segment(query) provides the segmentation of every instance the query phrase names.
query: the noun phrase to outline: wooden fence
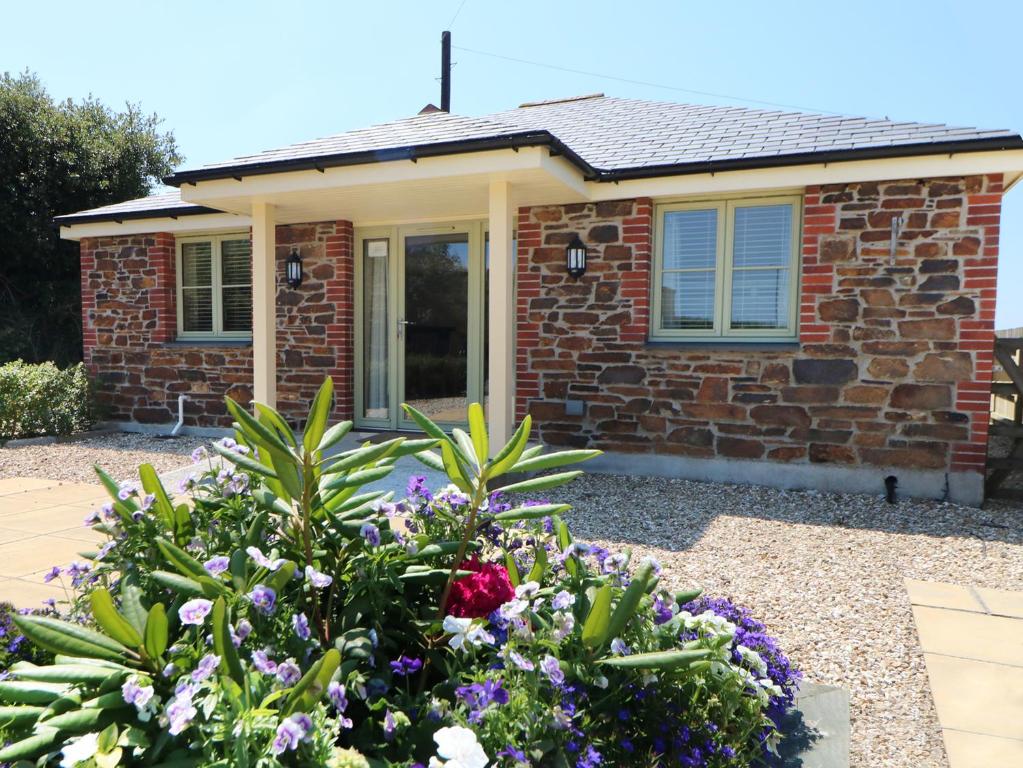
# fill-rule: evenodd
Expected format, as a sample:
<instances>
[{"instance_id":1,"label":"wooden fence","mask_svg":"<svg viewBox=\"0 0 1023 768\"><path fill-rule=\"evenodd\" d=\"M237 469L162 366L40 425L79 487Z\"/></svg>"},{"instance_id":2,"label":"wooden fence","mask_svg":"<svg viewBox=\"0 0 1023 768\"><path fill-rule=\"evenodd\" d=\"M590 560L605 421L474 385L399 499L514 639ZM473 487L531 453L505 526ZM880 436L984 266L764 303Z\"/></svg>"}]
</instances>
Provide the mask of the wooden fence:
<instances>
[{"instance_id":1,"label":"wooden fence","mask_svg":"<svg viewBox=\"0 0 1023 768\"><path fill-rule=\"evenodd\" d=\"M1011 448L1005 457L988 456L987 465L988 473L985 488L986 497L1020 497L1020 492L1002 488L1002 485L1013 471L1023 471L1023 328L998 332L994 349L996 366L992 388L992 401L990 435L1008 437L1011 441Z\"/></svg>"}]
</instances>

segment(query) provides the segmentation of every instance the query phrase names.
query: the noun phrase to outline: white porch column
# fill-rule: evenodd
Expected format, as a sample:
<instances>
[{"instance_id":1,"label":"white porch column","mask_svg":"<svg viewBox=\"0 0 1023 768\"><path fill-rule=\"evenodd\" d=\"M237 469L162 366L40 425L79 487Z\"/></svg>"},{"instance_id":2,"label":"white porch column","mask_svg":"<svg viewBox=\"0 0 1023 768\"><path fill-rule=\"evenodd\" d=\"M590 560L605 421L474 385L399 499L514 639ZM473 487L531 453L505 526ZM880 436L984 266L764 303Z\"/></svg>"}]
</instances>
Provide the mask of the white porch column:
<instances>
[{"instance_id":1,"label":"white porch column","mask_svg":"<svg viewBox=\"0 0 1023 768\"><path fill-rule=\"evenodd\" d=\"M266 203L252 203L252 232L253 320L252 340L253 348L254 400L276 407L276 297L275 226L274 205Z\"/></svg>"},{"instance_id":2,"label":"white porch column","mask_svg":"<svg viewBox=\"0 0 1023 768\"><path fill-rule=\"evenodd\" d=\"M489 387L488 420L493 452L499 450L512 435L514 423L514 401L515 363L514 334L516 311L514 292L513 213L510 182L492 180L489 191Z\"/></svg>"}]
</instances>

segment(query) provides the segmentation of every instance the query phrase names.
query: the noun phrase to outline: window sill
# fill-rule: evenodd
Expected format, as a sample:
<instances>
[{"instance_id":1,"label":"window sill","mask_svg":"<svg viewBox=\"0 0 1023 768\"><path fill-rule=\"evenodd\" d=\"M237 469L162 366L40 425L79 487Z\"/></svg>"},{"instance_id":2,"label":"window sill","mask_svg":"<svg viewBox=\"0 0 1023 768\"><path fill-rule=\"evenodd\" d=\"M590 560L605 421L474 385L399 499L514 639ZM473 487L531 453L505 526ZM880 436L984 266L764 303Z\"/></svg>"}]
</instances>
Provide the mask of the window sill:
<instances>
[{"instance_id":1,"label":"window sill","mask_svg":"<svg viewBox=\"0 0 1023 768\"><path fill-rule=\"evenodd\" d=\"M798 340L777 341L732 341L725 338L716 337L708 340L646 340L645 347L651 349L706 351L730 350L743 351L794 351L799 350L800 344Z\"/></svg>"},{"instance_id":2,"label":"window sill","mask_svg":"<svg viewBox=\"0 0 1023 768\"><path fill-rule=\"evenodd\" d=\"M177 348L196 347L252 347L252 339L230 338L179 338L173 341L165 342L161 346Z\"/></svg>"}]
</instances>

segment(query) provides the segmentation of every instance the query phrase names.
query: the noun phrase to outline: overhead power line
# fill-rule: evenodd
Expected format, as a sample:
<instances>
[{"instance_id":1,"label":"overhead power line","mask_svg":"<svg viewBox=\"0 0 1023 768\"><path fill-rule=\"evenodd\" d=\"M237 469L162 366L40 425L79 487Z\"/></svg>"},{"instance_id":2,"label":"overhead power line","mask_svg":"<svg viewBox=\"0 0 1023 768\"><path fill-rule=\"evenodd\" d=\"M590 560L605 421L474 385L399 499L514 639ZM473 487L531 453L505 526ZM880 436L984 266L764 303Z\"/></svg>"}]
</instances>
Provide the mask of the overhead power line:
<instances>
[{"instance_id":1,"label":"overhead power line","mask_svg":"<svg viewBox=\"0 0 1023 768\"><path fill-rule=\"evenodd\" d=\"M625 83L709 97L760 105L842 116L842 113L816 108L782 103L680 87L588 71L542 62L528 60L456 45L452 45L452 48L470 53L502 60L559 71Z\"/></svg>"},{"instance_id":2,"label":"overhead power line","mask_svg":"<svg viewBox=\"0 0 1023 768\"><path fill-rule=\"evenodd\" d=\"M453 26L463 8L466 4L468 0L462 0L455 12L451 20L447 26L447 29L450 30Z\"/></svg>"}]
</instances>

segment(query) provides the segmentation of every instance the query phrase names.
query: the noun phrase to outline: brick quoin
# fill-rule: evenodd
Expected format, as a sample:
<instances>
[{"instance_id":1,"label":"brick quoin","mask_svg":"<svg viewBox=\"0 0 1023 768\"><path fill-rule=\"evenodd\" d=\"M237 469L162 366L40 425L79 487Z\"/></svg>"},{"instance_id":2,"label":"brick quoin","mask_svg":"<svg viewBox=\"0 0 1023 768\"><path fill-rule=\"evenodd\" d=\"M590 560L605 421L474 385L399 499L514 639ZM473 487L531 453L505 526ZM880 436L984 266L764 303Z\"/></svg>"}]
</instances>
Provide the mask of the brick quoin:
<instances>
[{"instance_id":1,"label":"brick quoin","mask_svg":"<svg viewBox=\"0 0 1023 768\"><path fill-rule=\"evenodd\" d=\"M660 345L648 343L653 207L648 199L519 209L518 215L517 294L517 417L532 414L537 435L550 444L698 457L759 458L773 461L982 472L986 453L1002 178L993 175L811 186L804 193L797 349L750 348L739 352L711 344ZM587 274L575 282L564 271L564 246L577 233L591 250ZM897 213L906 216L894 263L890 263L890 222ZM565 400L584 400L585 416L568 416Z\"/></svg>"}]
</instances>

